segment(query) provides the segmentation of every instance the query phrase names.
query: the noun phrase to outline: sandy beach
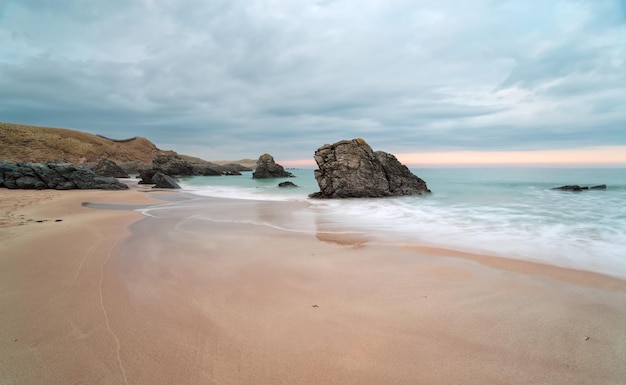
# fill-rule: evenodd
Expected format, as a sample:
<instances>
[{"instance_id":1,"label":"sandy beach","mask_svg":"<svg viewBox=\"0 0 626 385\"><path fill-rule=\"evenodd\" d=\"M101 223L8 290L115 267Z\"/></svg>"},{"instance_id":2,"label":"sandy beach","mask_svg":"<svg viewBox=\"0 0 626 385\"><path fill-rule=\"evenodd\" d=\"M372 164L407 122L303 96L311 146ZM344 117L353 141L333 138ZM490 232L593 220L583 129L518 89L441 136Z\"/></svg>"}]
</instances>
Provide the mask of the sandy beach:
<instances>
[{"instance_id":1,"label":"sandy beach","mask_svg":"<svg viewBox=\"0 0 626 385\"><path fill-rule=\"evenodd\" d=\"M297 233L257 224L249 218L271 218L273 222L290 221L304 203L202 198L201 205L151 211L151 218L117 205L167 204L167 198L134 189L127 191L21 191L0 189L0 384L478 384L625 384L626 376L626 282L603 275L533 263L410 245L373 244L366 238L325 232L321 223L316 234ZM207 210L224 221L201 219L202 210ZM102 204L101 208L88 207L83 202Z\"/></svg>"}]
</instances>

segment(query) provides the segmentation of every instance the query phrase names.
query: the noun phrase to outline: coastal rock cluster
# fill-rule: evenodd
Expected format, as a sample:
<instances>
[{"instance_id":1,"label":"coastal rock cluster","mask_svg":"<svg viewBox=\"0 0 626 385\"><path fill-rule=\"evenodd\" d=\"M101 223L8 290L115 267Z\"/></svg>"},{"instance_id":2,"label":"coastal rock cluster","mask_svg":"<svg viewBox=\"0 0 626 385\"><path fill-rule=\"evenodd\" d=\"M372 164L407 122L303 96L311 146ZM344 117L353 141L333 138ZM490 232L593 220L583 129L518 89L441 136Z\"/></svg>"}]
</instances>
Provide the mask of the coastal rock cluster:
<instances>
[{"instance_id":1,"label":"coastal rock cluster","mask_svg":"<svg viewBox=\"0 0 626 385\"><path fill-rule=\"evenodd\" d=\"M407 167L399 162L394 155L379 151L374 152L364 140L360 139L344 140L331 145L326 144L315 151L314 158L318 166L314 174L321 191L310 195L313 198L367 198L412 195L421 195L430 192L425 181L411 173Z\"/></svg>"},{"instance_id":2,"label":"coastal rock cluster","mask_svg":"<svg viewBox=\"0 0 626 385\"><path fill-rule=\"evenodd\" d=\"M250 168L237 164L220 165L197 159L194 163L180 156L175 154L160 154L155 156L150 166L140 170L139 175L142 184L152 184L156 183L153 179L159 172L170 177L199 176L239 175L241 175L241 171L252 171Z\"/></svg>"},{"instance_id":3,"label":"coastal rock cluster","mask_svg":"<svg viewBox=\"0 0 626 385\"><path fill-rule=\"evenodd\" d=\"M194 174L194 169L192 165L187 161L183 159L178 155L163 154L159 154L154 157L152 164L152 170L159 171L167 175L174 176L188 176Z\"/></svg>"},{"instance_id":4,"label":"coastal rock cluster","mask_svg":"<svg viewBox=\"0 0 626 385\"><path fill-rule=\"evenodd\" d=\"M256 169L253 174L253 179L271 178L275 178L294 177L294 175L284 170L283 166L276 163L273 157L269 154L265 153L258 158Z\"/></svg>"},{"instance_id":5,"label":"coastal rock cluster","mask_svg":"<svg viewBox=\"0 0 626 385\"><path fill-rule=\"evenodd\" d=\"M59 190L80 189L95 189L118 190L128 189L127 185L120 182L112 177L106 177L97 175L91 170L87 168L73 165L63 161L40 163L0 161L0 187L5 187L11 189L55 189Z\"/></svg>"}]
</instances>

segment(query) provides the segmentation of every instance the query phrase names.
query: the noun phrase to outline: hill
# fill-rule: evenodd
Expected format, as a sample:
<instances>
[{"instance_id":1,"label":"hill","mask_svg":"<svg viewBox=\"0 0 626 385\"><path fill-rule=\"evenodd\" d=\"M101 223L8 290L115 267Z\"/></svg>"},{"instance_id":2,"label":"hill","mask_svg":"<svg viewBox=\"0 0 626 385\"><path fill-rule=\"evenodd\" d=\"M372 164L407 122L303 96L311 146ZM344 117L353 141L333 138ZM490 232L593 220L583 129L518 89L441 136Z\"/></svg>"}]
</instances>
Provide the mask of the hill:
<instances>
[{"instance_id":1,"label":"hill","mask_svg":"<svg viewBox=\"0 0 626 385\"><path fill-rule=\"evenodd\" d=\"M173 151L165 151L160 149L146 138L136 137L119 140L68 129L33 126L0 122L0 159L14 161L44 162L56 159L64 159L74 164L80 164L96 162L103 158L107 158L117 163L132 162L151 163L154 156L158 154L177 154Z\"/></svg>"}]
</instances>

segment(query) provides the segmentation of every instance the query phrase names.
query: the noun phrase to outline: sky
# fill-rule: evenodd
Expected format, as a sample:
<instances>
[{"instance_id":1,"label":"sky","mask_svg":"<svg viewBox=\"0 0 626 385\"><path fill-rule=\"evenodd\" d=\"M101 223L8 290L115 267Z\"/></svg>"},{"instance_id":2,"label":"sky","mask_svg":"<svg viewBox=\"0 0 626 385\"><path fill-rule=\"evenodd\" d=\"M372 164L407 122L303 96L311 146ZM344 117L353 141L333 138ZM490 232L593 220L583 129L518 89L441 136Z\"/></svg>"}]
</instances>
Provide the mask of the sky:
<instances>
[{"instance_id":1,"label":"sky","mask_svg":"<svg viewBox=\"0 0 626 385\"><path fill-rule=\"evenodd\" d=\"M345 139L363 138L375 149L396 154L401 161L414 164L497 163L626 163L626 0L202 0L0 0L0 121L75 129L119 139L142 135L160 147L210 160L255 158L266 152L287 164L308 164L319 146Z\"/></svg>"}]
</instances>

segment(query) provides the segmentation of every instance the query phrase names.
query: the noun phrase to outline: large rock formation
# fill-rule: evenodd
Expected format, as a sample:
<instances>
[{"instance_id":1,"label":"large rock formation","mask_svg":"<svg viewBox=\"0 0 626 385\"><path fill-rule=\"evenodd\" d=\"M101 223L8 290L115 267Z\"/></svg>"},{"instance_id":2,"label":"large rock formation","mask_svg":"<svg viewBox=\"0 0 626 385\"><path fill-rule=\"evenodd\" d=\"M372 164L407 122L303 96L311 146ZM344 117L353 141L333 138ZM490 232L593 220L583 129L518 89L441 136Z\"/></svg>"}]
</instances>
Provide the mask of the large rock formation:
<instances>
[{"instance_id":1,"label":"large rock formation","mask_svg":"<svg viewBox=\"0 0 626 385\"><path fill-rule=\"evenodd\" d=\"M120 167L113 161L105 158L102 158L98 163L98 164L91 168L94 173L100 176L112 177L117 178L129 178L129 175Z\"/></svg>"},{"instance_id":2,"label":"large rock formation","mask_svg":"<svg viewBox=\"0 0 626 385\"><path fill-rule=\"evenodd\" d=\"M89 169L84 167L77 166L64 162L31 163L25 162L20 162L0 161L0 187L5 187L11 189L55 189L59 190L78 189L100 189L115 190L128 189L127 185L119 182L115 178L99 176Z\"/></svg>"},{"instance_id":3,"label":"large rock formation","mask_svg":"<svg viewBox=\"0 0 626 385\"><path fill-rule=\"evenodd\" d=\"M284 170L283 166L275 163L274 158L269 154L265 153L258 158L256 169L253 174L253 179L271 178L275 178L294 177L294 175Z\"/></svg>"},{"instance_id":4,"label":"large rock formation","mask_svg":"<svg viewBox=\"0 0 626 385\"><path fill-rule=\"evenodd\" d=\"M430 192L425 182L413 174L392 155L381 151L374 152L368 144L362 139L355 139L351 140L344 140L331 145L327 144L319 148L315 153L314 158L319 168L315 172L315 177L320 188L320 192L309 195L313 198L347 198L380 197L412 195L420 195Z\"/></svg>"},{"instance_id":5,"label":"large rock formation","mask_svg":"<svg viewBox=\"0 0 626 385\"><path fill-rule=\"evenodd\" d=\"M189 176L194 174L194 170L192 165L189 162L178 155L164 154L159 154L154 157L153 162L153 168L167 175L174 176Z\"/></svg>"},{"instance_id":6,"label":"large rock formation","mask_svg":"<svg viewBox=\"0 0 626 385\"><path fill-rule=\"evenodd\" d=\"M154 157L152 167L144 169L139 171L140 184L155 184L154 177L158 172L168 176L190 176L196 174L197 176L197 169L194 173L194 166L180 156L178 155L164 154L166 155L158 155Z\"/></svg>"}]
</instances>

